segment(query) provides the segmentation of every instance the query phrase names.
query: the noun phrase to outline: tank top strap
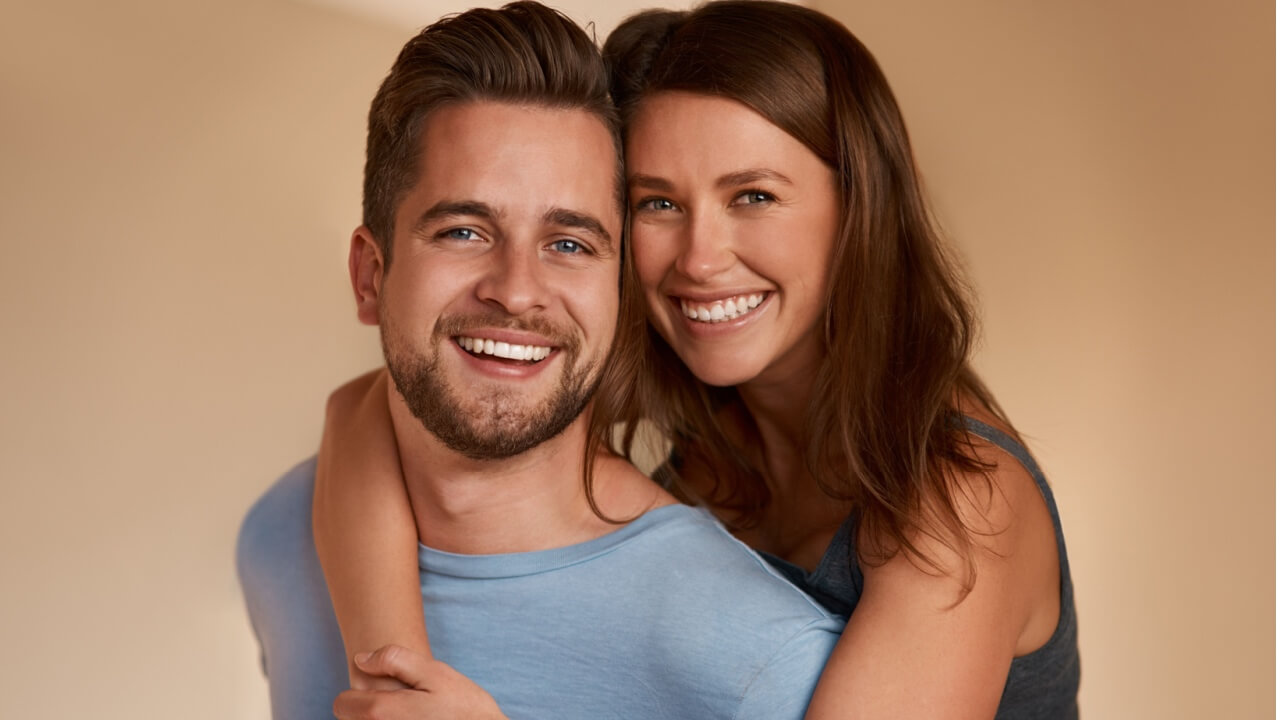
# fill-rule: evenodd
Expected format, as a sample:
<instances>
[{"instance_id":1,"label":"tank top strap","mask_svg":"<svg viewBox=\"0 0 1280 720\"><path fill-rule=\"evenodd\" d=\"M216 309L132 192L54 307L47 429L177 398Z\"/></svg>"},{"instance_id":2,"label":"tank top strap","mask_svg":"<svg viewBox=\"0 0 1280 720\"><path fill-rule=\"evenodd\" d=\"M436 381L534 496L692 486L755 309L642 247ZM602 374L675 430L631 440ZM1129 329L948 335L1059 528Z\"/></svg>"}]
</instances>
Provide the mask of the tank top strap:
<instances>
[{"instance_id":1,"label":"tank top strap","mask_svg":"<svg viewBox=\"0 0 1280 720\"><path fill-rule=\"evenodd\" d=\"M1034 480L1050 513L1056 537L1060 567L1060 575L1063 585L1063 600L1064 606L1070 602L1074 594L1071 582L1064 535L1060 516L1053 493L1043 472L1028 450L1020 441L1001 430L969 416L960 416L961 424L968 432L997 446L1015 458L1024 467Z\"/></svg>"},{"instance_id":2,"label":"tank top strap","mask_svg":"<svg viewBox=\"0 0 1280 720\"><path fill-rule=\"evenodd\" d=\"M1027 449L1018 440L1001 430L967 415L961 417L961 424L968 432L997 446L1017 459L1039 484L1044 481L1044 476L1038 465Z\"/></svg>"}]
</instances>

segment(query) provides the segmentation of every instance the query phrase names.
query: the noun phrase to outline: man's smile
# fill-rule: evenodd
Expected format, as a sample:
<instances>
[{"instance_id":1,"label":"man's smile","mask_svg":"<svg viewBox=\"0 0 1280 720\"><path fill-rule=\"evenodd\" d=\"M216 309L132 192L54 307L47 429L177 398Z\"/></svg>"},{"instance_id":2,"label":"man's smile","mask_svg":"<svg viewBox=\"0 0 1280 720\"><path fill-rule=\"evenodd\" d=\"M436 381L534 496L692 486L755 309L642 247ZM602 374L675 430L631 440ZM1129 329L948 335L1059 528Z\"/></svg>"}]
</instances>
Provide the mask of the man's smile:
<instances>
[{"instance_id":1,"label":"man's smile","mask_svg":"<svg viewBox=\"0 0 1280 720\"><path fill-rule=\"evenodd\" d=\"M461 347L474 355L485 355L503 359L533 363L539 362L552 353L553 347L530 344L517 344L476 337L459 336L454 338L455 342Z\"/></svg>"}]
</instances>

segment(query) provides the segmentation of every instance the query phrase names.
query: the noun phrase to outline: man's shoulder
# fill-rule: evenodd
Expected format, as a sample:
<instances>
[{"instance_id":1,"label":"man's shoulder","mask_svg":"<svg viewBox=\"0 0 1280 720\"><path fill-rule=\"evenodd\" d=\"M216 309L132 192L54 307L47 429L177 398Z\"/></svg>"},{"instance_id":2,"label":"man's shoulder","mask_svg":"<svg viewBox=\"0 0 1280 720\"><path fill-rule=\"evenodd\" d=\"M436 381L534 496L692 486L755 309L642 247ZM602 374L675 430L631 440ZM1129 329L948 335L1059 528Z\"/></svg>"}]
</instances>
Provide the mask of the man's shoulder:
<instances>
[{"instance_id":1,"label":"man's shoulder","mask_svg":"<svg viewBox=\"0 0 1280 720\"><path fill-rule=\"evenodd\" d=\"M272 484L247 512L239 530L236 549L237 568L247 591L255 583L271 579L279 567L293 564L299 555L315 555L310 526L312 494L317 460L313 457L299 463Z\"/></svg>"},{"instance_id":2,"label":"man's shoulder","mask_svg":"<svg viewBox=\"0 0 1280 720\"><path fill-rule=\"evenodd\" d=\"M631 575L617 579L615 604L648 630L653 656L659 656L682 681L672 682L668 690L693 707L703 707L705 717L719 717L729 708L737 718L801 718L813 687L844 627L844 622L780 575L767 561L734 537L705 510L682 505L662 509L666 517L638 535L638 542L620 567Z\"/></svg>"},{"instance_id":3,"label":"man's shoulder","mask_svg":"<svg viewBox=\"0 0 1280 720\"><path fill-rule=\"evenodd\" d=\"M331 717L330 706L334 697L346 686L346 667L341 639L311 534L311 509L315 467L314 457L297 465L272 484L250 509L241 524L236 551L237 568L253 632L258 640L272 700L272 716L278 720Z\"/></svg>"},{"instance_id":4,"label":"man's shoulder","mask_svg":"<svg viewBox=\"0 0 1280 720\"><path fill-rule=\"evenodd\" d=\"M812 620L834 616L801 590L782 576L774 567L752 549L731 535L709 512L700 508L679 505L666 508L667 518L640 534L644 542L662 548L662 552L650 556L666 568L667 573L681 577L689 590L701 591L711 587L739 588L748 595L746 605L756 601L769 605L783 605L796 608L800 614ZM648 547L636 548L640 553L648 553Z\"/></svg>"},{"instance_id":5,"label":"man's shoulder","mask_svg":"<svg viewBox=\"0 0 1280 720\"><path fill-rule=\"evenodd\" d=\"M636 544L623 557L610 560L619 595L646 606L641 610L668 641L678 644L685 639L699 638L720 646L716 654L735 653L745 662L760 662L778 648L797 641L824 658L844 628L844 622L779 574L767 561L734 537L707 511L686 506L669 506L661 520L637 535Z\"/></svg>"}]
</instances>

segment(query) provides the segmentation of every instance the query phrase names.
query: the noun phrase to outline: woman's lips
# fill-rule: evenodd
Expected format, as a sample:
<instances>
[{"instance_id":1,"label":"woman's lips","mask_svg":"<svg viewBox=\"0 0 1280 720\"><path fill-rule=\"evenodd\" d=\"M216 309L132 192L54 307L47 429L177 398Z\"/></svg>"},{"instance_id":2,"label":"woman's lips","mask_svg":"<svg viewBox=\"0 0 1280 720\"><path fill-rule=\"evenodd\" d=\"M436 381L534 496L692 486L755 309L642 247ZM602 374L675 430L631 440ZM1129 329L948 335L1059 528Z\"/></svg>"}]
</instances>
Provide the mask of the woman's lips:
<instances>
[{"instance_id":1,"label":"woman's lips","mask_svg":"<svg viewBox=\"0 0 1280 720\"><path fill-rule=\"evenodd\" d=\"M684 297L672 296L683 315L692 322L706 324L717 324L731 321L751 314L766 300L771 293L766 291L731 295L713 300L697 300Z\"/></svg>"}]
</instances>

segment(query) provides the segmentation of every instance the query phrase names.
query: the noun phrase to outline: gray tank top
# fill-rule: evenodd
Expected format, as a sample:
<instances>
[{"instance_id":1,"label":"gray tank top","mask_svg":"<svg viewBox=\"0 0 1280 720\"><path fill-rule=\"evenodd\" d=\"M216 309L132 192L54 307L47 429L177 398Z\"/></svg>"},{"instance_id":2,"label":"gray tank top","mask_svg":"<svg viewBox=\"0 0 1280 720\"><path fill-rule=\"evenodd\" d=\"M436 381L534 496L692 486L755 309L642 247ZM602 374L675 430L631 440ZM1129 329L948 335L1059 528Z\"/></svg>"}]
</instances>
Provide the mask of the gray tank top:
<instances>
[{"instance_id":1,"label":"gray tank top","mask_svg":"<svg viewBox=\"0 0 1280 720\"><path fill-rule=\"evenodd\" d=\"M1027 450L1013 438L999 430L966 416L962 421L969 432L998 446L1017 459L1033 477L1042 494L1052 518L1057 543L1060 572L1060 617L1054 633L1043 646L1029 654L1013 659L996 716L997 720L1054 720L1078 718L1077 694L1080 680L1080 660L1077 641L1077 623L1073 591L1061 522L1053 495L1042 472ZM855 558L856 516L852 513L842 524L813 572L767 553L759 553L794 584L802 588L832 612L848 617L858 603L863 587L863 577Z\"/></svg>"}]
</instances>

